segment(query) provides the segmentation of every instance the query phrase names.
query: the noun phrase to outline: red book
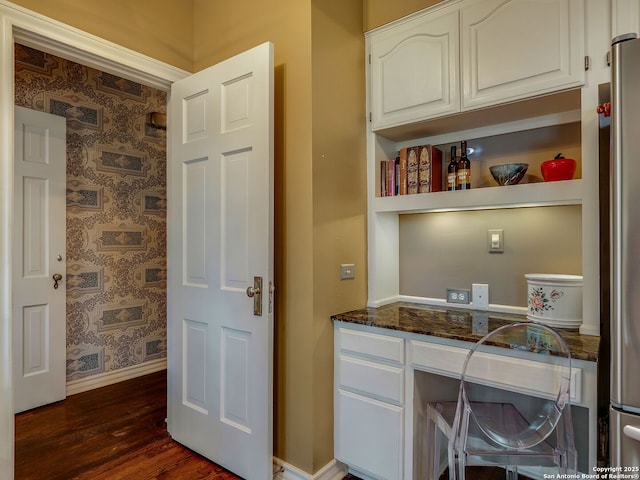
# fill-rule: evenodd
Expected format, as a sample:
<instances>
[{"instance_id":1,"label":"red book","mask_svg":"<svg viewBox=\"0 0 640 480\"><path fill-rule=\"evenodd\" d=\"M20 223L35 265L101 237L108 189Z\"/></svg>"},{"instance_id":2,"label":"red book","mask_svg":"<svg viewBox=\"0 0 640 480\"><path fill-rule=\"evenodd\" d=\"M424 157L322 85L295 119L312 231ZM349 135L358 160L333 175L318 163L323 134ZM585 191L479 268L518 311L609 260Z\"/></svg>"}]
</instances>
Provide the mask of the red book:
<instances>
[{"instance_id":1,"label":"red book","mask_svg":"<svg viewBox=\"0 0 640 480\"><path fill-rule=\"evenodd\" d=\"M396 186L396 178L395 180L396 174L395 161L389 160L387 163L387 196L395 196Z\"/></svg>"},{"instance_id":2,"label":"red book","mask_svg":"<svg viewBox=\"0 0 640 480\"><path fill-rule=\"evenodd\" d=\"M400 195L407 195L407 148L402 148L400 151L400 155L399 159L400 163L400 175L398 180L399 184L399 191Z\"/></svg>"}]
</instances>

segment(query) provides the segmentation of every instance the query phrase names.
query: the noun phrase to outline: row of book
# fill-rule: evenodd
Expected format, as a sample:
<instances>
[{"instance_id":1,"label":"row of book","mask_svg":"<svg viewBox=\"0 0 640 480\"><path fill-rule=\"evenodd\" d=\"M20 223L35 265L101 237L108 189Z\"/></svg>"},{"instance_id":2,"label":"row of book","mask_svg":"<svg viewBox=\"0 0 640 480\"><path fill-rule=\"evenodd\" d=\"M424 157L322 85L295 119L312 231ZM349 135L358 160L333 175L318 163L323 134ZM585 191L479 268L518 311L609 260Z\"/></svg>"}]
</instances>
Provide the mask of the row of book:
<instances>
[{"instance_id":1,"label":"row of book","mask_svg":"<svg viewBox=\"0 0 640 480\"><path fill-rule=\"evenodd\" d=\"M391 196L435 192L442 191L442 151L431 145L422 145L411 147L402 148L395 160L382 160L380 167L380 196Z\"/></svg>"}]
</instances>

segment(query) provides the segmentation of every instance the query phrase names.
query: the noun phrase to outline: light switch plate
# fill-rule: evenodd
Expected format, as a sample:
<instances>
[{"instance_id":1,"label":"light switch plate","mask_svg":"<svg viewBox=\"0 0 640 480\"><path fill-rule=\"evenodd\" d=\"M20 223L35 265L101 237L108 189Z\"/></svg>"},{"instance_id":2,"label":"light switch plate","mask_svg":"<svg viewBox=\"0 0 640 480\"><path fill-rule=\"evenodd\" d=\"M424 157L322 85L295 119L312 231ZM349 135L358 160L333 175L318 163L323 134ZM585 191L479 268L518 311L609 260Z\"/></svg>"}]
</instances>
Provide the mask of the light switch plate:
<instances>
[{"instance_id":1,"label":"light switch plate","mask_svg":"<svg viewBox=\"0 0 640 480\"><path fill-rule=\"evenodd\" d=\"M340 279L342 280L351 279L355 279L355 264L341 264L340 267Z\"/></svg>"},{"instance_id":2,"label":"light switch plate","mask_svg":"<svg viewBox=\"0 0 640 480\"><path fill-rule=\"evenodd\" d=\"M477 310L488 310L489 304L489 288L488 284L472 284L472 300L473 308Z\"/></svg>"},{"instance_id":3,"label":"light switch plate","mask_svg":"<svg viewBox=\"0 0 640 480\"><path fill-rule=\"evenodd\" d=\"M488 230L487 237L487 241L488 251L491 253L504 253L504 229L492 229Z\"/></svg>"}]
</instances>

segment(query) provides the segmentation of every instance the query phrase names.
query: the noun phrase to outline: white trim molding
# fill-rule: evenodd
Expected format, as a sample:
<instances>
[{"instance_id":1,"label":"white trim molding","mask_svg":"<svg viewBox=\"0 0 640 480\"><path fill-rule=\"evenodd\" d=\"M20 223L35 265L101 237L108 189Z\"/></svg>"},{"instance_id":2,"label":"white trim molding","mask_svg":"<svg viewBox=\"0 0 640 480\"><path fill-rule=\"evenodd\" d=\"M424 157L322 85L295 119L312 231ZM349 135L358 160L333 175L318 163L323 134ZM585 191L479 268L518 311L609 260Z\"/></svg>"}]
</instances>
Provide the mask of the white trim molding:
<instances>
[{"instance_id":1,"label":"white trim molding","mask_svg":"<svg viewBox=\"0 0 640 480\"><path fill-rule=\"evenodd\" d=\"M146 362L136 365L115 370L67 382L66 387L66 392L67 396L73 395L128 380L167 369L167 360L164 358Z\"/></svg>"},{"instance_id":2,"label":"white trim molding","mask_svg":"<svg viewBox=\"0 0 640 480\"><path fill-rule=\"evenodd\" d=\"M283 480L341 480L348 474L348 467L334 459L314 474L310 474L275 457L273 458L274 466L274 479Z\"/></svg>"},{"instance_id":3,"label":"white trim molding","mask_svg":"<svg viewBox=\"0 0 640 480\"><path fill-rule=\"evenodd\" d=\"M57 21L4 0L0 0L0 14L13 35L14 40L38 49L96 69L127 78L152 87L167 91L172 83L187 76L188 72L96 36Z\"/></svg>"}]
</instances>

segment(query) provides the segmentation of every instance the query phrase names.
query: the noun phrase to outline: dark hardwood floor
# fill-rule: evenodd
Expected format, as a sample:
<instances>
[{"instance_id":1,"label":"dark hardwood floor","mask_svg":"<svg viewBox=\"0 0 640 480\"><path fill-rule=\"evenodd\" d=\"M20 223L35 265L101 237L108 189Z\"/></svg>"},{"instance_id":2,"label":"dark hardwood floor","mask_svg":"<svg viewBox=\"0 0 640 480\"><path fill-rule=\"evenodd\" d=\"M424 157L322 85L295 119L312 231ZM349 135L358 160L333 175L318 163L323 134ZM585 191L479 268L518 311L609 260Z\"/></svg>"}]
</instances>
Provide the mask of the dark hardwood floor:
<instances>
[{"instance_id":1,"label":"dark hardwood floor","mask_svg":"<svg viewBox=\"0 0 640 480\"><path fill-rule=\"evenodd\" d=\"M203 479L230 480L239 478L175 442L167 434L165 421L166 413L166 373L164 371L72 396L64 401L15 415L15 480L119 480L158 480L173 479L190 480Z\"/></svg>"},{"instance_id":2,"label":"dark hardwood floor","mask_svg":"<svg viewBox=\"0 0 640 480\"><path fill-rule=\"evenodd\" d=\"M172 440L166 430L166 372L162 371L106 387L71 396L64 401L15 415L15 480L241 480L240 478ZM504 470L498 469L468 467L467 480L492 480L504 478ZM343 480L359 480L351 474Z\"/></svg>"}]
</instances>

